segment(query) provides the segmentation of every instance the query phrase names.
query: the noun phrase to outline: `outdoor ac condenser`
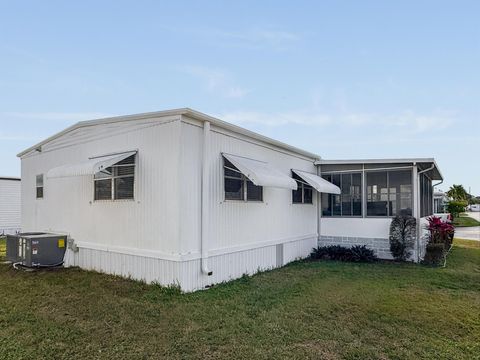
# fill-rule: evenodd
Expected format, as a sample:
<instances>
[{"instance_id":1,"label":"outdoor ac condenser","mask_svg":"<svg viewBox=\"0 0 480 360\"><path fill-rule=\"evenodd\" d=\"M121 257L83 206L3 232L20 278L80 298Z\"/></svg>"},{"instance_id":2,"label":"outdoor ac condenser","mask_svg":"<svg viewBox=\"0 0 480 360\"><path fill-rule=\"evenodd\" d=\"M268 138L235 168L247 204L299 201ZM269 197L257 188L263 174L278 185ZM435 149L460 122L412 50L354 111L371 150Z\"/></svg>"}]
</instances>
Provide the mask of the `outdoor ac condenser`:
<instances>
[{"instance_id":1,"label":"outdoor ac condenser","mask_svg":"<svg viewBox=\"0 0 480 360\"><path fill-rule=\"evenodd\" d=\"M48 233L19 233L18 235L7 235L7 260L28 267L48 267L62 265L67 243L67 236L58 234Z\"/></svg>"}]
</instances>

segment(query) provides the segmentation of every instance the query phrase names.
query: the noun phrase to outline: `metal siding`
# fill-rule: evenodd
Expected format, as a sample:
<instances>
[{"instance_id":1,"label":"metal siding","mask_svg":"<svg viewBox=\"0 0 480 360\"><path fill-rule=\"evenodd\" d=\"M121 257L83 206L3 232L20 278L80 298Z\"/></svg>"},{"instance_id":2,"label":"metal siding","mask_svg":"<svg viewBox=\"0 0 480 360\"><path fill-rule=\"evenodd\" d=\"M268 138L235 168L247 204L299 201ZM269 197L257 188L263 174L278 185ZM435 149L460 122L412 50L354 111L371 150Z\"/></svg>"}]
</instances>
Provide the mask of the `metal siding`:
<instances>
[{"instance_id":1,"label":"metal siding","mask_svg":"<svg viewBox=\"0 0 480 360\"><path fill-rule=\"evenodd\" d=\"M46 151L22 159L22 174L25 180L22 184L22 193L23 229L27 231L36 230L49 230L69 233L75 240L106 245L130 247L141 249L162 251L168 253L178 253L178 168L180 125L179 121L166 123L159 122L146 128L142 122L138 128L129 126L129 132L119 131L110 137L98 139L95 135L89 143L84 139L75 145ZM46 174L49 169L66 164L84 161L93 155L103 154L132 149L138 149L135 183L135 200L93 202L93 176L85 176L50 179L44 178L44 199L35 200L35 176L42 173ZM103 125L98 125L100 134L104 132Z\"/></svg>"},{"instance_id":2,"label":"metal siding","mask_svg":"<svg viewBox=\"0 0 480 360\"><path fill-rule=\"evenodd\" d=\"M276 246L263 246L264 242L275 243L289 242L284 251L285 262L307 256L316 243L317 221L316 196L312 204L292 204L292 190L263 187L264 202L224 201L222 152L243 156L267 162L290 177L292 168L314 173L316 169L312 160L308 160L263 146L227 133L212 126L209 158L207 163L209 174L208 190L210 195L208 199L209 219L206 246L210 254L220 252L225 255L210 257L208 266L214 273L213 277L197 274L200 268L200 261L191 262L184 279L187 288L191 288L193 283L200 282L204 285L241 276L244 270L253 271L276 267ZM181 245L183 250L195 253L200 251L201 237L201 187L203 132L200 122L198 127L189 122L182 122L181 167ZM247 250L229 254L230 250L243 245L253 248L260 247L256 250ZM310 239L296 242L291 240L306 238ZM240 254L250 253L252 258ZM239 260L239 264L230 263ZM188 274L195 277L190 279Z\"/></svg>"},{"instance_id":3,"label":"metal siding","mask_svg":"<svg viewBox=\"0 0 480 360\"><path fill-rule=\"evenodd\" d=\"M210 176L208 186L210 196L208 200L209 217L207 247L210 251L209 263L214 273L210 278L201 273L199 257L201 226L201 187L203 132L201 127L178 121L173 123L151 125L141 122L139 127L128 126L128 131L109 125L96 125L97 129L88 128L68 135L68 139L59 138L44 148L42 153L26 156L22 161L22 175L25 179L22 185L24 219L23 223L25 230L40 230L63 231L79 242L94 243L108 248L123 247L155 251L176 256L191 255L192 260L170 260L160 257L128 254L114 251L82 247L76 254L69 250L66 257L66 264L165 285L180 284L183 291L190 291L277 266L276 243L284 243L283 263L308 255L316 237L316 196L313 205L291 204L291 190L264 188L264 203L224 202L223 197L223 164L220 153L227 152L266 161L290 177L292 168L315 173L314 161L266 146L256 141L212 128L208 167ZM139 149L136 173L135 201L93 202L93 180L91 176L56 179L45 179L45 197L41 200L35 200L35 175L46 172L54 167L83 160L90 156L131 149Z\"/></svg>"},{"instance_id":4,"label":"metal siding","mask_svg":"<svg viewBox=\"0 0 480 360\"><path fill-rule=\"evenodd\" d=\"M12 234L20 230L21 220L21 214L20 210L21 206L21 182L17 180L8 180L0 179L0 234Z\"/></svg>"}]
</instances>

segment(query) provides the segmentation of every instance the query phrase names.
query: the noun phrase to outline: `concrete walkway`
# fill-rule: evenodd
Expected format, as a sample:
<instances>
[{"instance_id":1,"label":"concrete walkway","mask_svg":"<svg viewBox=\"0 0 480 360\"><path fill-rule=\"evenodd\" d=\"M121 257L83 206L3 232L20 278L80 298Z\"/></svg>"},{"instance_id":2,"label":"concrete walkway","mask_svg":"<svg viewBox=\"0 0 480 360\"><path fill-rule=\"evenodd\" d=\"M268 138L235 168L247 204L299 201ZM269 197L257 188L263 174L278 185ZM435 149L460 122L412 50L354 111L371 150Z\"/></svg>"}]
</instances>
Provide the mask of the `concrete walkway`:
<instances>
[{"instance_id":1,"label":"concrete walkway","mask_svg":"<svg viewBox=\"0 0 480 360\"><path fill-rule=\"evenodd\" d=\"M457 227L455 230L455 237L457 238L480 241L480 226L475 226L477 227ZM480 212L468 212L467 214L471 217L479 221L480 221Z\"/></svg>"}]
</instances>

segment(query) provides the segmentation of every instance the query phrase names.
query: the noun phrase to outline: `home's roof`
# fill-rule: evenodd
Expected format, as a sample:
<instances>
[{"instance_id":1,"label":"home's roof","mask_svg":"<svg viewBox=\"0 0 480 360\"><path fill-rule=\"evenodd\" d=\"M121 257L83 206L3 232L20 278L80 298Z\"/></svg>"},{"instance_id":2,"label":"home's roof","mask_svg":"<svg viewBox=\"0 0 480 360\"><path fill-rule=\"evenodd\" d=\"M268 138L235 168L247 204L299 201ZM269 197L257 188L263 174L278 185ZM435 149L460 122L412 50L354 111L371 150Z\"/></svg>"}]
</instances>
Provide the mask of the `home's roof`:
<instances>
[{"instance_id":1,"label":"home's roof","mask_svg":"<svg viewBox=\"0 0 480 360\"><path fill-rule=\"evenodd\" d=\"M42 141L19 153L17 156L21 157L34 150L68 133L77 129L102 124L131 121L150 118L169 116L187 116L196 120L203 121L209 121L211 124L230 131L241 134L260 141L274 146L303 156L312 159L322 159L319 155L306 151L251 131L230 123L189 108L176 109L154 112L144 113L106 118L84 121L79 122L52 136Z\"/></svg>"},{"instance_id":2,"label":"home's roof","mask_svg":"<svg viewBox=\"0 0 480 360\"><path fill-rule=\"evenodd\" d=\"M396 158L394 159L366 159L344 160L332 160L322 159L315 161L315 165L340 165L363 164L408 164L417 165L420 171L426 170L425 173L433 180L443 180L443 177L438 167L434 158Z\"/></svg>"},{"instance_id":3,"label":"home's roof","mask_svg":"<svg viewBox=\"0 0 480 360\"><path fill-rule=\"evenodd\" d=\"M0 180L6 180L17 181L21 181L21 178L19 177L3 176L0 175Z\"/></svg>"}]
</instances>

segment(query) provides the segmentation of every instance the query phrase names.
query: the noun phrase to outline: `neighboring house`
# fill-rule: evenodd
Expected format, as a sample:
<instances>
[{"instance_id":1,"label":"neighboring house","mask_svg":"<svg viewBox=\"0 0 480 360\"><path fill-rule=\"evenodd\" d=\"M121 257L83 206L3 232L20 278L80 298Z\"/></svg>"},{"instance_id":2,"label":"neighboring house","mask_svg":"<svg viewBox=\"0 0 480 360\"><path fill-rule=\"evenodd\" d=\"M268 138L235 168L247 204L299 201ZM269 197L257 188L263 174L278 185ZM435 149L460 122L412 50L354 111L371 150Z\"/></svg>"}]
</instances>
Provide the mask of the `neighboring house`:
<instances>
[{"instance_id":1,"label":"neighboring house","mask_svg":"<svg viewBox=\"0 0 480 360\"><path fill-rule=\"evenodd\" d=\"M433 196L434 200L434 213L438 213L438 214L446 212L446 208L448 204L449 199L447 195L442 191L438 190L440 191L435 191Z\"/></svg>"},{"instance_id":2,"label":"neighboring house","mask_svg":"<svg viewBox=\"0 0 480 360\"><path fill-rule=\"evenodd\" d=\"M404 212L420 219L432 213L432 180L442 179L433 159L343 161L325 162L317 155L271 139L190 109L174 110L81 122L20 153L22 164L22 230L27 231L48 231L68 234L70 238L64 264L168 285L177 284L185 291L191 291L256 272L281 266L296 259L306 257L318 243L367 244L376 250L379 256L388 258L388 228L393 215ZM418 239L413 260L419 261L425 245Z\"/></svg>"},{"instance_id":3,"label":"neighboring house","mask_svg":"<svg viewBox=\"0 0 480 360\"><path fill-rule=\"evenodd\" d=\"M21 183L20 178L12 177L0 176L0 235L13 234L20 231L21 219L20 213L21 201Z\"/></svg>"}]
</instances>

